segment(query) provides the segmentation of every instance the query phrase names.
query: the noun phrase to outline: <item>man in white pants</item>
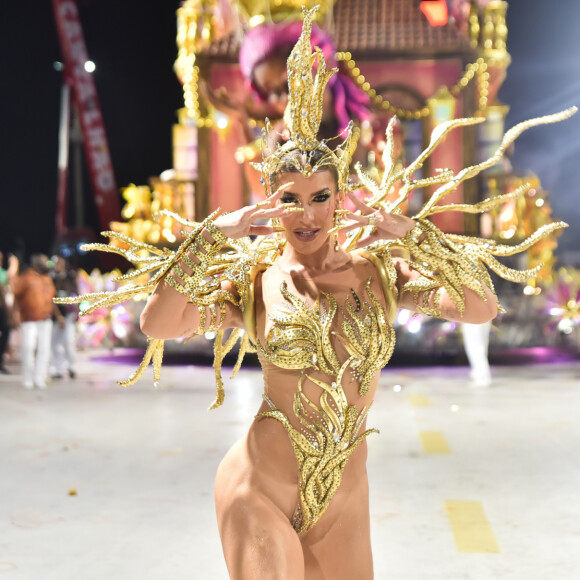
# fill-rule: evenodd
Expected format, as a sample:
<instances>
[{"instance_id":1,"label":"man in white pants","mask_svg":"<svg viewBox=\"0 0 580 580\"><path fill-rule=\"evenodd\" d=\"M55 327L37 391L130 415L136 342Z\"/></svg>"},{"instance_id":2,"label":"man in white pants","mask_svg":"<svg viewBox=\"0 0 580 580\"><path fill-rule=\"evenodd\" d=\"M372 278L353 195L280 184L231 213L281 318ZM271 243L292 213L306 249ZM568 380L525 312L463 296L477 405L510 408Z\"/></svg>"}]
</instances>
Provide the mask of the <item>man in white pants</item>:
<instances>
[{"instance_id":1,"label":"man in white pants","mask_svg":"<svg viewBox=\"0 0 580 580\"><path fill-rule=\"evenodd\" d=\"M71 379L76 376L75 366L76 362L76 327L78 316L78 306L74 305L57 305L58 314L56 319L57 323L53 325L52 336L51 362L50 367L52 379L61 379L66 373ZM67 297L79 295L75 271L69 268L66 259L60 256L53 256L54 267L52 274L58 297Z\"/></svg>"},{"instance_id":2,"label":"man in white pants","mask_svg":"<svg viewBox=\"0 0 580 580\"><path fill-rule=\"evenodd\" d=\"M50 355L52 331L52 317L57 311L56 306L53 302L56 292L54 284L48 273L49 269L49 261L47 256L42 254L36 254L31 257L31 267L22 275L15 274L10 281L21 321L22 363L23 386L28 389L35 387L42 389L46 388L46 384ZM17 262L17 258L11 256L11 259ZM17 266L11 270L18 270Z\"/></svg>"},{"instance_id":3,"label":"man in white pants","mask_svg":"<svg viewBox=\"0 0 580 580\"><path fill-rule=\"evenodd\" d=\"M489 337L491 326L491 322L481 324L461 323L465 350L471 368L470 377L470 386L475 387L489 387L491 384L491 377L490 366L488 360L488 353Z\"/></svg>"}]
</instances>

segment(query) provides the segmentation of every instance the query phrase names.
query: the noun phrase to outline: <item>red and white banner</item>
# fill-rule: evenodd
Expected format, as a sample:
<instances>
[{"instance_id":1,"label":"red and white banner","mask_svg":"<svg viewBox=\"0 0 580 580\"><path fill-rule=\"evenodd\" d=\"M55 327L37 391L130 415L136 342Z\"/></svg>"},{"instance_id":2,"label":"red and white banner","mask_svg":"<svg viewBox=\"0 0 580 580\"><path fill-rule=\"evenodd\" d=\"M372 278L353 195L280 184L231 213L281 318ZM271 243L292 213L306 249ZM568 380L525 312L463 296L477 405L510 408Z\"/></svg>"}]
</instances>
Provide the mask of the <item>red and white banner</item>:
<instances>
[{"instance_id":1,"label":"red and white banner","mask_svg":"<svg viewBox=\"0 0 580 580\"><path fill-rule=\"evenodd\" d=\"M109 222L120 220L120 207L118 190L116 184L96 89L92 75L85 70L85 63L88 59L83 33L75 0L52 0L64 62L65 82L71 86L73 91L73 102L77 109L83 137L83 142L101 228L105 230L110 229Z\"/></svg>"}]
</instances>

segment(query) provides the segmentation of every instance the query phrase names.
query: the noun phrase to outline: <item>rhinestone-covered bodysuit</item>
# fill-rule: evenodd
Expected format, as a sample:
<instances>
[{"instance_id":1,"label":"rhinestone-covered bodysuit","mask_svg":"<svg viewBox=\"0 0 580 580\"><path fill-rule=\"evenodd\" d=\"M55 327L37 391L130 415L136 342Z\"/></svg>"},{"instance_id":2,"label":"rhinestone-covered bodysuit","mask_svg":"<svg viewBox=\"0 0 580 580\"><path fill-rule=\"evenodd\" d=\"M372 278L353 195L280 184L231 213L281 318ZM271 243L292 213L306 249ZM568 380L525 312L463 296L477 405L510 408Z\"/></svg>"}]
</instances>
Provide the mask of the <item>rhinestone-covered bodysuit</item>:
<instances>
[{"instance_id":1,"label":"rhinestone-covered bodysuit","mask_svg":"<svg viewBox=\"0 0 580 580\"><path fill-rule=\"evenodd\" d=\"M352 288L341 306L331 293L322 292L312 307L289 291L286 282L282 282L280 290L285 302L277 305L269 318L272 325L265 338L265 344L257 341L258 353L262 362L267 361L281 368L300 371L292 410L299 424L277 408L268 396L264 396L271 409L257 416L274 418L282 423L288 433L297 459L299 471L299 503L292 523L297 532L303 532L311 528L322 516L340 485L347 461L353 452L373 429L360 432L368 411L368 406L359 409L348 402L343 383L347 378L358 382L360 396L366 395L376 374L390 359L394 346L394 332L389 320L394 313L396 287L383 287L387 309L372 291L372 278L364 283L364 295L358 295ZM305 393L303 386L308 381L319 388L318 400L312 400Z\"/></svg>"}]
</instances>

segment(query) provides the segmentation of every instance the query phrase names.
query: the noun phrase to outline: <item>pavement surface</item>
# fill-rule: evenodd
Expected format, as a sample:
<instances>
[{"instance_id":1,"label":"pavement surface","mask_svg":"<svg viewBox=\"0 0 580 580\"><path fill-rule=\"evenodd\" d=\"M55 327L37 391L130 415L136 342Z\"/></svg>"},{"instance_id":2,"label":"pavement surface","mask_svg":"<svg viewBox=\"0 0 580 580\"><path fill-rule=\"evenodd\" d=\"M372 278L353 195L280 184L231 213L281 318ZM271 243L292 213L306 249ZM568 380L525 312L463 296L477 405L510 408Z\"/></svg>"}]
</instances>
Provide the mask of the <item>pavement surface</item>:
<instances>
[{"instance_id":1,"label":"pavement surface","mask_svg":"<svg viewBox=\"0 0 580 580\"><path fill-rule=\"evenodd\" d=\"M160 388L154 388L150 369L137 385L124 389L115 384L135 370L135 357L129 352L82 351L76 378L52 381L46 390L23 390L17 363L8 364L11 375L0 375L0 578L23 580L175 580L228 579L214 516L212 480L223 454L245 431L260 403L262 386L259 368L243 369L234 380L226 381L226 402L219 410L206 411L215 396L212 367L186 364L163 367ZM367 424L382 432L368 438L374 562L376 580L572 580L580 578L580 361L493 367L493 386L485 389L469 388L467 367L395 367L382 372L380 386Z\"/></svg>"}]
</instances>

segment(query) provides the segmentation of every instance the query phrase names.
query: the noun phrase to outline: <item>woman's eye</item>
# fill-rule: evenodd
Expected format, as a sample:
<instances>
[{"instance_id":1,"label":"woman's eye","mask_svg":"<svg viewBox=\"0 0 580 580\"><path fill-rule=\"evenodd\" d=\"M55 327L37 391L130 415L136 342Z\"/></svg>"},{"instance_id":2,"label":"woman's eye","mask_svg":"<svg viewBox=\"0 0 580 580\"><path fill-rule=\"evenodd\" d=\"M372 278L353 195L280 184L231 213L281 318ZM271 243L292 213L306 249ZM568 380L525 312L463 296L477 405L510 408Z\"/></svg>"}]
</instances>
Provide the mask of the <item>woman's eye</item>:
<instances>
[{"instance_id":1,"label":"woman's eye","mask_svg":"<svg viewBox=\"0 0 580 580\"><path fill-rule=\"evenodd\" d=\"M317 203L322 203L329 199L330 195L331 194L325 193L323 194L317 195L317 196L313 198L313 201Z\"/></svg>"},{"instance_id":2,"label":"woman's eye","mask_svg":"<svg viewBox=\"0 0 580 580\"><path fill-rule=\"evenodd\" d=\"M296 198L287 196L284 196L281 198L281 202L284 203L296 203Z\"/></svg>"}]
</instances>

